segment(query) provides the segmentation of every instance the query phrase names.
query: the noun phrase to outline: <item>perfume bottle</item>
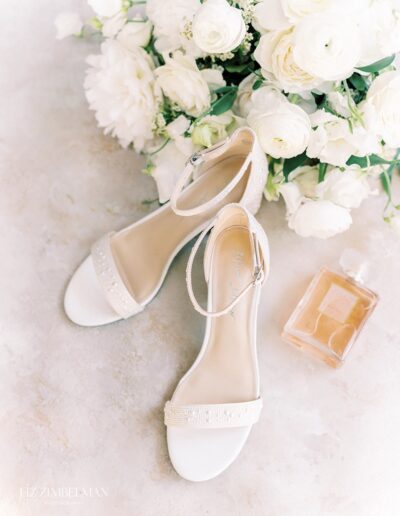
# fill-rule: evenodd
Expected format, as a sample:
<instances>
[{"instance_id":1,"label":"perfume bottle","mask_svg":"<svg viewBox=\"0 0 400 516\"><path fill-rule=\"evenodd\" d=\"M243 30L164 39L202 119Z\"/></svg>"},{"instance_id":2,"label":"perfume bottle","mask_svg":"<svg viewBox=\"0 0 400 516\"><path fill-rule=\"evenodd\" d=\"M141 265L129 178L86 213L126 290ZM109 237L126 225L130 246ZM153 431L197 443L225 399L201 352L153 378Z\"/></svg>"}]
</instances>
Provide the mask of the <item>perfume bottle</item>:
<instances>
[{"instance_id":1,"label":"perfume bottle","mask_svg":"<svg viewBox=\"0 0 400 516\"><path fill-rule=\"evenodd\" d=\"M367 264L363 256L353 249L348 249L342 255L340 262L344 274L323 267L314 278L286 324L281 337L289 343L334 367L339 367L343 363L364 325L372 313L378 301L378 295L362 285L367 271Z\"/></svg>"}]
</instances>

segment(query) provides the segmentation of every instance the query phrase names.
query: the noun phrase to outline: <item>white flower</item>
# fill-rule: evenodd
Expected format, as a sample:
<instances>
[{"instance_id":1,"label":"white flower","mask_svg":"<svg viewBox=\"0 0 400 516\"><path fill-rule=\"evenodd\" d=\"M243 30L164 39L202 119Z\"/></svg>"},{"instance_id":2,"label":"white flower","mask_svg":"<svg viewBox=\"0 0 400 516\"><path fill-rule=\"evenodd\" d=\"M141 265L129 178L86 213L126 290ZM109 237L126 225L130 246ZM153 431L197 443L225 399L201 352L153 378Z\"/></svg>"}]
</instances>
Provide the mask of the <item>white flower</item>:
<instances>
[{"instance_id":1,"label":"white flower","mask_svg":"<svg viewBox=\"0 0 400 516\"><path fill-rule=\"evenodd\" d=\"M194 42L203 51L209 54L219 54L226 53L238 47L243 40L246 34L246 27L242 15L241 10L233 7L225 0L206 0L194 16L192 29Z\"/></svg>"},{"instance_id":2,"label":"white flower","mask_svg":"<svg viewBox=\"0 0 400 516\"><path fill-rule=\"evenodd\" d=\"M119 12L110 18L106 18L102 26L102 35L108 38L112 38L117 35L119 31L120 31L127 21L127 18L125 14L121 12Z\"/></svg>"},{"instance_id":3,"label":"white flower","mask_svg":"<svg viewBox=\"0 0 400 516\"><path fill-rule=\"evenodd\" d=\"M295 183L298 187L302 195L307 197L312 198L316 196L316 190L318 183L318 167L314 166L303 166L299 167L289 174L289 181Z\"/></svg>"},{"instance_id":4,"label":"white flower","mask_svg":"<svg viewBox=\"0 0 400 516\"><path fill-rule=\"evenodd\" d=\"M221 70L209 68L205 69L201 69L201 73L203 77L211 89L213 90L217 89L226 85L226 82L223 77Z\"/></svg>"},{"instance_id":5,"label":"white flower","mask_svg":"<svg viewBox=\"0 0 400 516\"><path fill-rule=\"evenodd\" d=\"M194 144L203 146L204 147L209 147L225 139L230 134L231 130L237 127L237 118L230 110L220 115L210 115L203 118L195 125L191 135Z\"/></svg>"},{"instance_id":6,"label":"white flower","mask_svg":"<svg viewBox=\"0 0 400 516\"><path fill-rule=\"evenodd\" d=\"M254 83L257 79L255 75L250 74L242 80L239 86L236 100L234 106L234 112L243 117L247 117L248 114L251 108L251 100L253 92L253 87Z\"/></svg>"},{"instance_id":7,"label":"white flower","mask_svg":"<svg viewBox=\"0 0 400 516\"><path fill-rule=\"evenodd\" d=\"M279 30L287 28L291 25L283 10L281 0L263 0L255 5L252 23L256 30L262 33L274 30Z\"/></svg>"},{"instance_id":8,"label":"white flower","mask_svg":"<svg viewBox=\"0 0 400 516\"><path fill-rule=\"evenodd\" d=\"M306 149L310 137L311 127L308 115L299 107L289 102L283 94L269 87L263 87L253 92L252 98L252 106L247 118L249 125L253 128L257 135L262 149L268 154L275 158L288 158L296 156L300 154Z\"/></svg>"},{"instance_id":9,"label":"white flower","mask_svg":"<svg viewBox=\"0 0 400 516\"><path fill-rule=\"evenodd\" d=\"M368 92L366 104L372 111L371 122L368 124L370 128L375 130L385 142L389 146L395 148L400 146L400 71L392 71L381 74L374 80Z\"/></svg>"},{"instance_id":10,"label":"white flower","mask_svg":"<svg viewBox=\"0 0 400 516\"><path fill-rule=\"evenodd\" d=\"M303 237L315 237L324 239L329 238L348 229L352 222L351 215L347 209L337 205L330 201L326 200L318 200L316 201L308 200L301 205L294 214L289 217L289 227L295 231L299 235Z\"/></svg>"},{"instance_id":11,"label":"white flower","mask_svg":"<svg viewBox=\"0 0 400 516\"><path fill-rule=\"evenodd\" d=\"M137 47L142 47L146 46L149 42L151 36L152 28L151 22L148 19L147 21L143 20L137 15L133 20L127 23L119 33L117 37L118 41L128 49L133 50Z\"/></svg>"},{"instance_id":12,"label":"white flower","mask_svg":"<svg viewBox=\"0 0 400 516\"><path fill-rule=\"evenodd\" d=\"M99 16L108 18L113 16L121 10L122 6L122 0L88 0L88 4L91 6L95 13Z\"/></svg>"},{"instance_id":13,"label":"white flower","mask_svg":"<svg viewBox=\"0 0 400 516\"><path fill-rule=\"evenodd\" d=\"M304 17L295 28L294 35L294 47L293 52L294 60L298 66L313 76L325 80L341 80L350 76L360 59L361 51L361 39L357 26L347 17L341 17L325 14L319 14Z\"/></svg>"},{"instance_id":14,"label":"white flower","mask_svg":"<svg viewBox=\"0 0 400 516\"><path fill-rule=\"evenodd\" d=\"M156 38L155 46L159 52L172 52L180 49L184 49L190 53L193 57L197 57L201 52L196 46L191 38L191 25L195 14L201 5L200 0L147 0L146 5L146 14L154 26L154 34Z\"/></svg>"},{"instance_id":15,"label":"white flower","mask_svg":"<svg viewBox=\"0 0 400 516\"><path fill-rule=\"evenodd\" d=\"M197 67L195 60L191 56L186 56L177 51L173 58L166 56L166 64L156 69L157 83L162 90L164 94L168 98L187 114L196 117L202 114L210 106L210 91L207 83Z\"/></svg>"},{"instance_id":16,"label":"white flower","mask_svg":"<svg viewBox=\"0 0 400 516\"><path fill-rule=\"evenodd\" d=\"M375 0L363 8L357 16L362 39L362 55L358 65L363 66L370 64L400 51L400 4L389 0Z\"/></svg>"},{"instance_id":17,"label":"white flower","mask_svg":"<svg viewBox=\"0 0 400 516\"><path fill-rule=\"evenodd\" d=\"M81 31L83 27L83 21L77 13L71 12L61 12L56 18L54 23L56 28L57 33L56 38L59 39L63 39L68 36L74 35L78 35Z\"/></svg>"},{"instance_id":18,"label":"white flower","mask_svg":"<svg viewBox=\"0 0 400 516\"><path fill-rule=\"evenodd\" d=\"M336 204L348 209L358 208L363 200L367 198L372 192L366 174L362 173L358 166L348 167L345 171L335 168L327 173L323 182L319 183L316 188L316 194L321 199L332 201Z\"/></svg>"},{"instance_id":19,"label":"white flower","mask_svg":"<svg viewBox=\"0 0 400 516\"><path fill-rule=\"evenodd\" d=\"M330 164L340 167L345 166L348 160L352 155L363 156L380 151L380 145L375 133L367 130L359 124L354 126L352 132L347 120L336 116L323 110L319 110L310 115L312 126L316 129L311 132L309 144L306 152L308 157L313 158L318 158L321 162Z\"/></svg>"},{"instance_id":20,"label":"white flower","mask_svg":"<svg viewBox=\"0 0 400 516\"><path fill-rule=\"evenodd\" d=\"M292 182L288 182L280 185L279 192L282 196L285 202L288 217L289 216L293 215L298 209L303 201L303 197L299 188L298 185Z\"/></svg>"},{"instance_id":21,"label":"white flower","mask_svg":"<svg viewBox=\"0 0 400 516\"><path fill-rule=\"evenodd\" d=\"M287 29L287 30L271 32L262 36L255 51L254 56L263 70L273 74L277 81L279 86L286 92L299 93L316 88L322 83L321 79L314 77L298 66L294 59L293 52L293 29Z\"/></svg>"},{"instance_id":22,"label":"white flower","mask_svg":"<svg viewBox=\"0 0 400 516\"><path fill-rule=\"evenodd\" d=\"M91 108L95 113L99 126L119 139L121 145L125 147L132 142L136 151L141 151L149 140L153 139L152 127L158 108L158 101L153 72L154 66L150 58L143 49L138 48L134 51L129 51L116 40L108 39L101 45L101 54L89 56L87 61L90 65L85 81L86 96Z\"/></svg>"},{"instance_id":23,"label":"white flower","mask_svg":"<svg viewBox=\"0 0 400 516\"><path fill-rule=\"evenodd\" d=\"M334 3L334 0L281 0L282 8L285 15L291 23L295 24L300 21L300 19L307 16L325 11Z\"/></svg>"}]
</instances>

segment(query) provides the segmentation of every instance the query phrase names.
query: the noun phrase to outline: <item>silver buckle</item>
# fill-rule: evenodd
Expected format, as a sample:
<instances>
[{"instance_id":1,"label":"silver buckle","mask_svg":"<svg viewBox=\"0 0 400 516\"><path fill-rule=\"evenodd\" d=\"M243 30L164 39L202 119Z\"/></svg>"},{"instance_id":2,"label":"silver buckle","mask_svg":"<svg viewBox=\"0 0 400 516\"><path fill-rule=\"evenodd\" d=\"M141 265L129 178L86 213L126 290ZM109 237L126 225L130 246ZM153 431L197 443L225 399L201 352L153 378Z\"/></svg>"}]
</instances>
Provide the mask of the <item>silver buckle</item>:
<instances>
[{"instance_id":1,"label":"silver buckle","mask_svg":"<svg viewBox=\"0 0 400 516\"><path fill-rule=\"evenodd\" d=\"M191 164L191 165L195 166L203 162L206 155L213 152L214 151L225 145L229 140L229 138L228 138L211 147L211 148L206 149L208 148L196 152L188 159L187 164Z\"/></svg>"},{"instance_id":2,"label":"silver buckle","mask_svg":"<svg viewBox=\"0 0 400 516\"><path fill-rule=\"evenodd\" d=\"M261 261L260 251L258 241L255 233L252 233L254 250L255 250L255 267L253 277L253 285L255 286L263 282L264 276L264 271L263 264Z\"/></svg>"}]
</instances>

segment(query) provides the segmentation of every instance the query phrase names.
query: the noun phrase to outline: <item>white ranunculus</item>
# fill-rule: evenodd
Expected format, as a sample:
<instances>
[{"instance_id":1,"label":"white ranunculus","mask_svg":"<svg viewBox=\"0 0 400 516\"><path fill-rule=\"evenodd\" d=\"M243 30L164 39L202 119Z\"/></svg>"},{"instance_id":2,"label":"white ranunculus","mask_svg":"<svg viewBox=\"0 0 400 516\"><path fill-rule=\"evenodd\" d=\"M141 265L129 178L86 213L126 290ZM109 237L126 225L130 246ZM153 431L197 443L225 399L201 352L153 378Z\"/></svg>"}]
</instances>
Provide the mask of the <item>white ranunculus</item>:
<instances>
[{"instance_id":1,"label":"white ranunculus","mask_svg":"<svg viewBox=\"0 0 400 516\"><path fill-rule=\"evenodd\" d=\"M173 52L182 48L194 57L197 57L202 53L194 43L191 34L191 25L195 14L201 5L200 0L147 0L146 5L146 14L154 26L155 46L159 52Z\"/></svg>"},{"instance_id":2,"label":"white ranunculus","mask_svg":"<svg viewBox=\"0 0 400 516\"><path fill-rule=\"evenodd\" d=\"M361 171L357 166L347 168L343 171L337 168L333 169L326 174L324 181L318 184L316 191L318 198L331 201L338 205L348 209L358 208L363 200L367 198L372 192L366 174Z\"/></svg>"},{"instance_id":3,"label":"white ranunculus","mask_svg":"<svg viewBox=\"0 0 400 516\"><path fill-rule=\"evenodd\" d=\"M138 47L145 47L149 42L151 36L152 28L152 23L148 20L143 20L137 15L133 20L127 23L119 33L117 37L118 41L128 49L133 50Z\"/></svg>"},{"instance_id":4,"label":"white ranunculus","mask_svg":"<svg viewBox=\"0 0 400 516\"><path fill-rule=\"evenodd\" d=\"M298 209L303 201L303 197L299 188L297 184L292 182L288 182L280 185L279 192L282 196L285 202L288 217L289 216L293 215Z\"/></svg>"},{"instance_id":5,"label":"white ranunculus","mask_svg":"<svg viewBox=\"0 0 400 516\"><path fill-rule=\"evenodd\" d=\"M359 14L357 18L360 29L362 40L362 56L357 66L365 66L396 53L400 51L400 3L392 0L375 0L367 5Z\"/></svg>"},{"instance_id":6,"label":"white ranunculus","mask_svg":"<svg viewBox=\"0 0 400 516\"><path fill-rule=\"evenodd\" d=\"M127 21L127 17L125 13L120 12L110 18L105 19L101 29L103 36L108 37L106 38L111 38L115 37L125 24Z\"/></svg>"},{"instance_id":7,"label":"white ranunculus","mask_svg":"<svg viewBox=\"0 0 400 516\"><path fill-rule=\"evenodd\" d=\"M331 7L335 0L281 0L282 8L285 15L292 24L296 24L304 17L314 14L326 11Z\"/></svg>"},{"instance_id":8,"label":"white ranunculus","mask_svg":"<svg viewBox=\"0 0 400 516\"><path fill-rule=\"evenodd\" d=\"M152 158L153 169L151 174L157 185L159 200L162 204L169 200L178 179L182 172L189 157L193 154L194 150L191 138L186 138L183 136L179 136L167 143L165 147L154 155Z\"/></svg>"},{"instance_id":9,"label":"white ranunculus","mask_svg":"<svg viewBox=\"0 0 400 516\"><path fill-rule=\"evenodd\" d=\"M281 30L287 28L291 25L283 10L281 0L263 0L255 5L254 10L252 24L259 32L263 33L275 30Z\"/></svg>"},{"instance_id":10,"label":"white ranunculus","mask_svg":"<svg viewBox=\"0 0 400 516\"><path fill-rule=\"evenodd\" d=\"M150 58L143 49L138 48L134 51L129 51L116 40L108 39L101 45L101 54L88 56L89 67L84 85L90 108L95 111L96 118L100 127L104 128L105 134L109 133L118 138L123 148L132 143L137 151L141 151L148 142L153 139L152 126L158 110L158 95L155 83L153 71L154 66Z\"/></svg>"},{"instance_id":11,"label":"white ranunculus","mask_svg":"<svg viewBox=\"0 0 400 516\"><path fill-rule=\"evenodd\" d=\"M375 132L366 130L362 125L355 125L352 131L347 120L336 116L323 110L319 110L310 115L311 122L314 129L311 133L310 139L307 150L307 156L311 158L318 158L321 162L330 164L339 167L345 166L348 160L352 155L363 156L380 151L380 146L377 138Z\"/></svg>"},{"instance_id":12,"label":"white ranunculus","mask_svg":"<svg viewBox=\"0 0 400 516\"><path fill-rule=\"evenodd\" d=\"M295 183L298 187L302 195L306 197L312 198L316 196L316 190L318 183L318 178L319 174L318 167L314 166L303 166L299 167L289 174L289 181Z\"/></svg>"},{"instance_id":13,"label":"white ranunculus","mask_svg":"<svg viewBox=\"0 0 400 516\"><path fill-rule=\"evenodd\" d=\"M92 8L97 15L106 18L111 17L118 13L122 8L122 0L88 0L88 3Z\"/></svg>"},{"instance_id":14,"label":"white ranunculus","mask_svg":"<svg viewBox=\"0 0 400 516\"><path fill-rule=\"evenodd\" d=\"M157 79L157 83L165 95L183 111L187 114L195 117L199 116L210 107L210 93L208 85L202 74L197 67L195 60L191 57L178 52L172 57L166 57L166 63L155 71Z\"/></svg>"},{"instance_id":15,"label":"white ranunculus","mask_svg":"<svg viewBox=\"0 0 400 516\"><path fill-rule=\"evenodd\" d=\"M252 99L252 106L247 118L249 125L253 128L257 135L262 149L268 154L275 158L288 158L296 156L302 153L306 148L308 144L310 136L311 128L309 117L300 107L290 103L284 95L277 91L269 87L263 87L253 92Z\"/></svg>"},{"instance_id":16,"label":"white ranunculus","mask_svg":"<svg viewBox=\"0 0 400 516\"><path fill-rule=\"evenodd\" d=\"M294 60L298 66L313 76L327 81L342 80L350 76L360 59L361 53L361 38L356 24L351 22L349 18L325 14L319 14L304 17L294 29L294 47L293 52Z\"/></svg>"},{"instance_id":17,"label":"white ranunculus","mask_svg":"<svg viewBox=\"0 0 400 516\"><path fill-rule=\"evenodd\" d=\"M59 39L63 39L68 36L81 34L80 33L83 27L83 22L81 18L77 13L73 12L61 12L56 18L54 23L57 31L56 38Z\"/></svg>"},{"instance_id":18,"label":"white ranunculus","mask_svg":"<svg viewBox=\"0 0 400 516\"><path fill-rule=\"evenodd\" d=\"M192 28L194 41L199 48L208 54L220 54L229 52L238 47L243 40L246 34L246 27L243 19L241 10L233 7L225 0L206 0L194 16Z\"/></svg>"},{"instance_id":19,"label":"white ranunculus","mask_svg":"<svg viewBox=\"0 0 400 516\"><path fill-rule=\"evenodd\" d=\"M255 51L254 56L257 61L264 70L270 73L275 77L280 88L287 92L295 93L299 93L313 89L321 85L321 79L314 77L298 66L293 57L293 29L286 29L288 30L270 32L262 36Z\"/></svg>"},{"instance_id":20,"label":"white ranunculus","mask_svg":"<svg viewBox=\"0 0 400 516\"><path fill-rule=\"evenodd\" d=\"M388 146L395 148L400 147L400 71L392 71L381 74L373 81L367 95L366 105L372 112L371 122L367 125L376 131Z\"/></svg>"},{"instance_id":21,"label":"white ranunculus","mask_svg":"<svg viewBox=\"0 0 400 516\"><path fill-rule=\"evenodd\" d=\"M347 209L337 205L330 201L326 200L319 200L315 201L309 200L301 205L294 214L289 217L289 227L295 231L299 235L303 237L315 237L324 239L329 238L339 233L346 231L350 226L352 222L352 217Z\"/></svg>"}]
</instances>

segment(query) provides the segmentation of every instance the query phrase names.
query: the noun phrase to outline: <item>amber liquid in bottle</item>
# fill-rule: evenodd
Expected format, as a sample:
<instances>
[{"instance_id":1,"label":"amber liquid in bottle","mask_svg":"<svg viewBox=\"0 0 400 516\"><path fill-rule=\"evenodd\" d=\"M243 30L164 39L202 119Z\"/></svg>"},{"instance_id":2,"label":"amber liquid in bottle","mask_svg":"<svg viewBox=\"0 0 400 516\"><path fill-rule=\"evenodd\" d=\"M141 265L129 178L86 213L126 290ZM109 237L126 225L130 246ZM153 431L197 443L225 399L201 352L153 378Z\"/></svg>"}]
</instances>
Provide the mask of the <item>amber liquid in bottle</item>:
<instances>
[{"instance_id":1,"label":"amber liquid in bottle","mask_svg":"<svg viewBox=\"0 0 400 516\"><path fill-rule=\"evenodd\" d=\"M314 278L303 297L285 326L282 336L284 340L322 360L330 366L337 367L342 364L365 323L373 311L378 300L377 294L357 283L350 278L323 267Z\"/></svg>"}]
</instances>

